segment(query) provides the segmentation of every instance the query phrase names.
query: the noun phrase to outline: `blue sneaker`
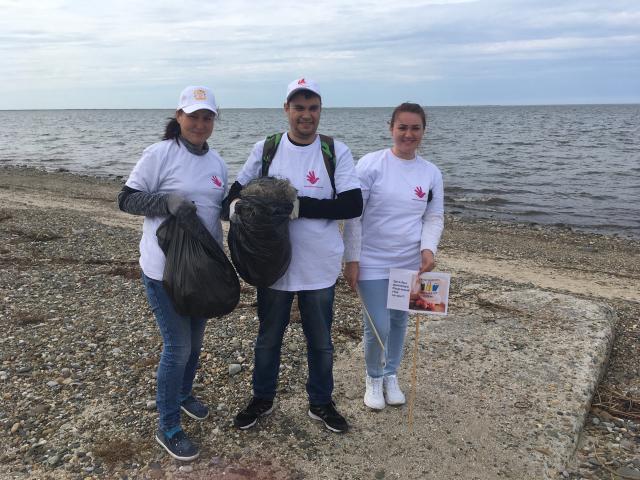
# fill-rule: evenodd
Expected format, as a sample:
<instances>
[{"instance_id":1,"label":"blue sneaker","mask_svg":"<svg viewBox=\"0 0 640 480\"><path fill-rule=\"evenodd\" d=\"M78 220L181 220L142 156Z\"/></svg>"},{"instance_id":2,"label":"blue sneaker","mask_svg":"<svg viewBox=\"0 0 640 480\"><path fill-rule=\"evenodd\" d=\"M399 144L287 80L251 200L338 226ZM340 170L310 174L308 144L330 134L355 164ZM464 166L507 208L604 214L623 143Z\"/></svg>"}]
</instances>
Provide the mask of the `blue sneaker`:
<instances>
[{"instance_id":1,"label":"blue sneaker","mask_svg":"<svg viewBox=\"0 0 640 480\"><path fill-rule=\"evenodd\" d=\"M157 432L155 437L158 443L175 459L183 461L190 461L196 459L199 455L199 449L187 436L181 429L170 437L168 437L164 432L160 431Z\"/></svg>"},{"instance_id":2,"label":"blue sneaker","mask_svg":"<svg viewBox=\"0 0 640 480\"><path fill-rule=\"evenodd\" d=\"M209 408L204 404L195 398L195 397L191 395L182 402L181 406L181 410L187 414L190 417L196 420L202 420L206 419L209 415Z\"/></svg>"}]
</instances>

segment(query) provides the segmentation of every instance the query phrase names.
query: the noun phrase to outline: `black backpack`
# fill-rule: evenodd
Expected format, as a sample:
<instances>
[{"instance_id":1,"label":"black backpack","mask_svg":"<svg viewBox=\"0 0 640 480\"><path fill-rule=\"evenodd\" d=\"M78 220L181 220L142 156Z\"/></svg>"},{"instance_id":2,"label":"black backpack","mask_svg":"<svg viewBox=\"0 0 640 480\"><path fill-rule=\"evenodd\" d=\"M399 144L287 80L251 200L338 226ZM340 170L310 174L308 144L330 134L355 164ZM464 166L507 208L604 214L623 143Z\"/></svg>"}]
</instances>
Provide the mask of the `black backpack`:
<instances>
[{"instance_id":1,"label":"black backpack","mask_svg":"<svg viewBox=\"0 0 640 480\"><path fill-rule=\"evenodd\" d=\"M334 199L336 195L335 178L336 160L334 144L333 138L322 134L320 134L321 149L326 169L329 176ZM267 137L264 144L262 158L262 162L261 177L268 176L269 167L274 157L282 137L284 133L277 133Z\"/></svg>"}]
</instances>

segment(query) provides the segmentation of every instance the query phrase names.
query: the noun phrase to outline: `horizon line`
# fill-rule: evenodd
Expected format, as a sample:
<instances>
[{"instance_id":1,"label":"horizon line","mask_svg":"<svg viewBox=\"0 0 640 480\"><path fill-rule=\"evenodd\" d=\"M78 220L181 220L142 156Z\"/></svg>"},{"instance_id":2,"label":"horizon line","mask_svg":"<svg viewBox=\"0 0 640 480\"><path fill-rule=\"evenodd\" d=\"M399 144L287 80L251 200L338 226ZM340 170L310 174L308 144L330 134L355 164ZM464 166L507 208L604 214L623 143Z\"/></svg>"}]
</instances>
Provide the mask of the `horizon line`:
<instances>
[{"instance_id":1,"label":"horizon line","mask_svg":"<svg viewBox=\"0 0 640 480\"><path fill-rule=\"evenodd\" d=\"M523 103L487 104L465 104L449 105L441 104L431 105L421 104L423 107L432 108L489 107L533 107L556 106L607 106L640 105L640 102L621 102L604 103L600 102L586 103L533 103L529 104ZM4 109L0 108L0 112L52 111L91 110L175 110L171 107L73 107L71 108L40 108ZM390 108L394 108L398 105L392 105L388 106L327 106L322 108L329 109L346 109L375 108L385 109ZM266 110L281 109L284 107L220 107L219 110Z\"/></svg>"}]
</instances>

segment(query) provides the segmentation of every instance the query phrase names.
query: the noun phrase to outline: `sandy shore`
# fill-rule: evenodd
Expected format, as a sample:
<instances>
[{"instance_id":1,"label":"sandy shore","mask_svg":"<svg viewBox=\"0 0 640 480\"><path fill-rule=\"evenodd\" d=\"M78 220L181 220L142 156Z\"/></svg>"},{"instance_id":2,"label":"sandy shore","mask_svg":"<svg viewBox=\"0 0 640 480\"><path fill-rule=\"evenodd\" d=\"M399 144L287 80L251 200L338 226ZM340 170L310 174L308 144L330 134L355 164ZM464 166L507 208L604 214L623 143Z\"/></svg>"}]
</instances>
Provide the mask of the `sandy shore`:
<instances>
[{"instance_id":1,"label":"sandy shore","mask_svg":"<svg viewBox=\"0 0 640 480\"><path fill-rule=\"evenodd\" d=\"M137 250L141 219L118 212L114 201L120 185L118 181L16 168L1 168L0 173L0 296L3 300L0 317L7 332L0 342L0 380L3 392L0 420L4 433L0 445L0 474L8 478L81 478L88 475L103 478L201 478L197 473L206 470L209 479L225 473L225 478L314 478L296 465L295 456L273 455L259 447L271 437L294 438L298 444L309 443L304 455L323 455L315 437L305 438L296 422L286 418L250 437L238 435L229 420L250 393L251 345L255 335L254 291L246 286L238 309L223 320L210 322L197 386L216 411L212 421L191 428L195 436L206 439L200 464L180 465L166 459L151 440L156 421L153 410L154 372L161 346L138 279ZM613 420L640 419L640 365L640 241L589 234L542 226L469 220L448 216L437 269L452 272L454 279L450 310L466 314L479 309L478 299L462 293L472 290L531 288L603 303L615 309L618 319L610 363L596 395L594 415L590 416L576 455L566 468L566 478L608 478L621 468L640 468L640 432ZM361 339L358 302L340 280L336 302L335 340L338 362L351 357ZM279 395L285 402L303 395L306 370L303 338L299 326L293 324L286 337ZM376 469L361 478L397 478ZM627 397L627 416L620 414L621 397ZM240 365L240 373L230 375L230 365Z\"/></svg>"}]
</instances>

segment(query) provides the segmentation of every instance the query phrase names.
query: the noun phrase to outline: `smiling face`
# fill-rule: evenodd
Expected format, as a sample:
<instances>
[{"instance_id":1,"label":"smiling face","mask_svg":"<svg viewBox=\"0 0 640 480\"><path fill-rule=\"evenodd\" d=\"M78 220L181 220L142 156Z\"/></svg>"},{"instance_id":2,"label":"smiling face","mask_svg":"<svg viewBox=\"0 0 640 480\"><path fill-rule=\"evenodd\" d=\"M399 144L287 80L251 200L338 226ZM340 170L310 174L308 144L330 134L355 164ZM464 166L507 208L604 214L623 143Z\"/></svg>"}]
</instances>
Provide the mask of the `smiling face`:
<instances>
[{"instance_id":1,"label":"smiling face","mask_svg":"<svg viewBox=\"0 0 640 480\"><path fill-rule=\"evenodd\" d=\"M409 160L415 158L417 150L421 142L424 135L425 129L421 116L416 113L408 112L400 112L395 117L390 129L394 144L392 148L393 154L400 158Z\"/></svg>"},{"instance_id":2,"label":"smiling face","mask_svg":"<svg viewBox=\"0 0 640 480\"><path fill-rule=\"evenodd\" d=\"M285 112L288 118L289 124L289 135L294 142L304 144L310 144L315 140L316 132L319 124L321 111L321 100L319 96L310 94L309 98L305 98L305 92L301 92L293 95L284 106Z\"/></svg>"},{"instance_id":3,"label":"smiling face","mask_svg":"<svg viewBox=\"0 0 640 480\"><path fill-rule=\"evenodd\" d=\"M215 115L211 110L201 109L191 113L186 113L180 109L176 114L176 119L181 127L181 135L189 142L197 146L202 147L206 141L211 136L214 125Z\"/></svg>"}]
</instances>

